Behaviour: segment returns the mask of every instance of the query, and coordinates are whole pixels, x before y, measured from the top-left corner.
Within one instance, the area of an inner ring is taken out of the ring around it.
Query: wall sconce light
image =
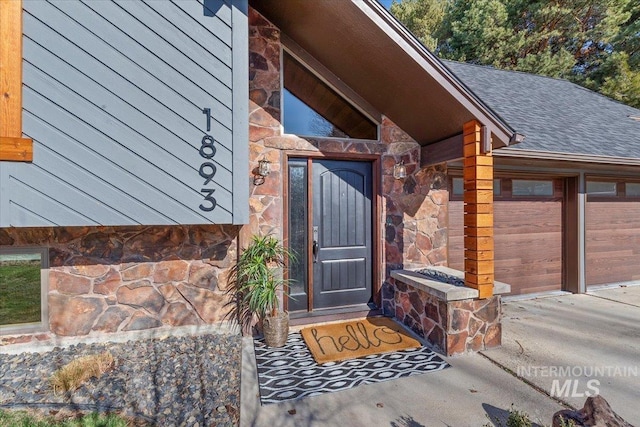
[[[271,162],[265,159],[263,159],[258,162],[258,175],[265,177],[270,173],[271,163]]]
[[[258,162],[258,166],[256,172],[254,172],[254,177],[253,182],[255,186],[260,185],[264,183],[265,177],[269,175],[271,167],[271,162],[264,158]]]
[[[399,180],[401,179],[405,179],[407,175],[406,170],[406,166],[404,165],[404,161],[400,161],[400,162],[394,165],[393,174],[394,178]]]

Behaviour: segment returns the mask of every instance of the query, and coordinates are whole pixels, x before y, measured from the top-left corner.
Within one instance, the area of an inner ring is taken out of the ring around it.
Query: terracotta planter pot
[[[280,312],[275,316],[266,316],[263,320],[263,331],[266,344],[270,347],[280,347],[284,346],[287,340],[289,329],[289,312]]]

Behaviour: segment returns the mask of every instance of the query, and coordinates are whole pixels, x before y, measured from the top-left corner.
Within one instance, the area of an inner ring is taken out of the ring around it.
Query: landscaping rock
[[[613,410],[606,400],[600,394],[592,397],[588,397],[582,409],[574,411],[570,410],[562,410],[555,413],[553,417],[553,427],[560,427],[568,425],[572,422],[575,427],[633,427],[613,411]]]
[[[240,394],[241,335],[208,334],[199,336],[170,337],[165,339],[150,339],[120,343],[81,344],[41,353],[0,354],[0,408],[66,411],[74,413],[103,412],[114,412],[143,421],[150,426],[237,426],[239,422]],[[115,361],[114,368],[98,378],[92,378],[73,393],[55,395],[48,381],[55,370],[79,357],[102,353],[109,350]]]

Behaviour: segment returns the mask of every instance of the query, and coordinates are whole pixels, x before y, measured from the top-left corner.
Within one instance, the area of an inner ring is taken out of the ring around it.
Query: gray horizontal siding
[[[34,161],[30,164],[0,162],[0,226],[243,223],[246,219],[248,192],[247,159],[247,86],[246,1],[239,1],[240,7],[221,0],[192,0],[170,1],[54,1],[24,2],[23,105],[23,134],[34,139]],[[217,170],[212,181],[205,186],[198,170],[205,160],[199,153],[201,141],[206,132],[203,107],[212,110],[211,134],[215,139],[216,154],[212,160]],[[213,189],[217,207],[209,213],[198,208],[204,201],[202,188]]]

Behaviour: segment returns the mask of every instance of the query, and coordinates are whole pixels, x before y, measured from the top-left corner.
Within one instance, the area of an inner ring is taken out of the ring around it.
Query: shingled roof
[[[630,158],[640,158],[640,111],[565,80],[557,79],[520,72],[500,70],[491,67],[448,61],[443,61],[457,77],[517,132],[525,135],[525,140],[517,145],[501,149],[510,151],[527,150],[595,156]]]

